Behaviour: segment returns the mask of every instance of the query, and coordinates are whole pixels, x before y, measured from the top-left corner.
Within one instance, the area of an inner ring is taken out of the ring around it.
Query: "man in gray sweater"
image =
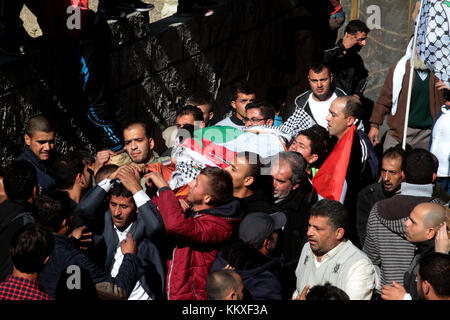
[[[415,246],[405,238],[404,234],[398,231],[398,224],[403,224],[406,219],[408,219],[410,213],[417,204],[427,202],[436,202],[441,203],[441,200],[432,198],[433,185],[432,183],[436,177],[432,155],[427,150],[421,149],[412,149],[406,153],[406,162],[404,166],[403,173],[406,181],[401,184],[401,189],[400,194],[396,195],[391,198],[377,202],[373,207],[370,213],[367,225],[366,234],[363,250],[371,260],[375,267],[380,278],[380,285],[376,291],[381,294],[381,286],[388,284],[392,284],[394,281],[403,286],[404,284],[404,275],[408,268],[414,256]]]

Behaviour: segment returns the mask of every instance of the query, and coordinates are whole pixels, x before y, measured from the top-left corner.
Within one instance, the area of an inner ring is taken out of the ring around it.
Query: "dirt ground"
[[[179,0],[141,0],[144,2],[153,4],[156,8],[150,12],[150,23],[171,15],[176,12],[176,8]],[[38,25],[36,17],[30,12],[25,5],[21,12],[21,18],[24,22],[24,27],[27,31],[32,37],[38,37],[42,35],[42,32]],[[97,11],[98,4],[98,0],[89,0],[89,8],[94,11]]]

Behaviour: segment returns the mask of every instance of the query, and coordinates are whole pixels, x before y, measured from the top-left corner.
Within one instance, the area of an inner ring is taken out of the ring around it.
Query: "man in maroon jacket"
[[[197,178],[189,183],[189,192],[186,198],[192,207],[184,212],[175,194],[169,187],[161,174],[157,172],[149,172],[146,176],[159,190],[159,196],[153,200],[161,214],[167,234],[174,244],[172,253],[167,263],[168,271],[166,285],[168,300],[207,300],[206,281],[210,267],[216,256],[219,245],[230,238],[233,230],[240,220],[241,213],[238,200],[233,199],[233,186],[232,179],[229,173],[219,168],[213,167],[206,167],[198,174]]]

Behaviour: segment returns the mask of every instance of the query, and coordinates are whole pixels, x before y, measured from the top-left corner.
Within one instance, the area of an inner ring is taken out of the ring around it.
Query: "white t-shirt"
[[[318,101],[314,100],[313,95],[311,92],[308,102],[311,112],[314,118],[319,125],[325,128],[327,128],[327,123],[326,118],[329,112],[329,108],[333,100],[337,98],[337,97],[336,93],[333,93],[331,97],[328,100],[324,101]]]

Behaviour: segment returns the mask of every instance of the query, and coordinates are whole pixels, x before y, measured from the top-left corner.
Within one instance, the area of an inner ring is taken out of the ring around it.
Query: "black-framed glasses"
[[[252,117],[254,118],[243,118],[243,121],[244,123],[251,122],[255,123],[267,120],[266,118],[258,118]]]

